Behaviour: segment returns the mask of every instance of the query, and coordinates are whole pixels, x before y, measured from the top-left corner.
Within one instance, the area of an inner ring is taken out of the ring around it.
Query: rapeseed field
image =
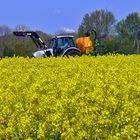
[[[13,140],[25,139],[26,140],[72,140],[125,140],[129,139],[138,140],[140,139],[140,55],[130,55],[126,56],[120,55],[111,55],[107,56],[98,56],[96,57],[88,56],[64,58],[60,57],[56,58],[24,58],[20,57],[6,58],[0,60],[0,139]]]

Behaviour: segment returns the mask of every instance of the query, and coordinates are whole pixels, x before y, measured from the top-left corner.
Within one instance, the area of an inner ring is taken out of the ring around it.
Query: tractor
[[[36,46],[39,50],[35,52],[32,53],[32,56],[35,57],[45,57],[56,56],[54,57],[61,56],[80,56],[84,53],[87,54],[91,53],[92,55],[93,53],[94,52],[96,47],[99,46],[98,39],[97,41],[96,35],[97,37],[96,31],[92,30],[89,30],[86,35],[85,37],[77,38],[75,42],[74,41],[73,36],[69,35],[59,36],[54,36],[50,41],[48,47],[44,42],[39,36],[36,32],[30,31],[17,31],[13,32],[14,35],[24,37],[28,36],[32,39]]]

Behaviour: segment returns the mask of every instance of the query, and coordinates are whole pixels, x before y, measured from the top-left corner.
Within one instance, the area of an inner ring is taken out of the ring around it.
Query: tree
[[[78,29],[78,32],[79,36],[84,36],[87,31],[87,30],[92,29],[93,29],[93,25],[91,21],[91,16],[89,14],[85,14],[85,17],[84,15],[83,20],[81,24]]]
[[[17,31],[29,31],[30,29],[30,28],[26,26],[21,24],[20,26],[20,24],[16,26],[15,29]]]
[[[138,13],[133,13],[129,14],[126,18],[127,19],[124,19],[119,22],[118,23],[116,26],[116,30],[119,36],[125,37],[129,37],[130,39],[134,38],[134,34],[137,32],[140,27],[140,18]]]
[[[0,36],[5,36],[10,34],[12,30],[7,26],[6,25],[2,25],[1,27],[0,25]]]
[[[102,37],[100,36],[104,36],[105,38],[109,36],[110,34],[111,32],[112,34],[112,29],[114,26],[115,21],[115,17],[114,17],[113,13],[107,10],[97,10],[95,11],[90,14],[85,14],[85,17],[84,15],[83,20],[81,24],[78,29],[78,32],[79,36],[83,36],[86,32],[87,30],[91,29],[95,29],[98,35],[98,36]]]
[[[140,27],[140,17],[138,13],[134,12],[135,13],[130,13],[126,18],[126,19],[121,20],[116,26],[116,32],[118,33],[118,37],[122,40],[128,40],[126,39],[127,37],[130,43],[131,40],[132,44],[131,42],[131,48],[130,48],[132,53],[139,53],[140,50],[139,45],[140,39],[139,41],[140,35],[139,37]]]

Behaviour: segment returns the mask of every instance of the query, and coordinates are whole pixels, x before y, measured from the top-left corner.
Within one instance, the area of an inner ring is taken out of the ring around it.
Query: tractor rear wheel
[[[73,57],[77,56],[81,56],[81,52],[73,50],[67,52],[66,53],[64,56],[73,56]]]

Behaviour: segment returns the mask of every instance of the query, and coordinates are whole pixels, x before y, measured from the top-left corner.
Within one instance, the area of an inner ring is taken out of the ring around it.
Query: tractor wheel
[[[76,50],[73,50],[66,52],[67,53],[63,56],[73,56],[73,57],[77,56],[81,56],[81,52],[75,51]]]

